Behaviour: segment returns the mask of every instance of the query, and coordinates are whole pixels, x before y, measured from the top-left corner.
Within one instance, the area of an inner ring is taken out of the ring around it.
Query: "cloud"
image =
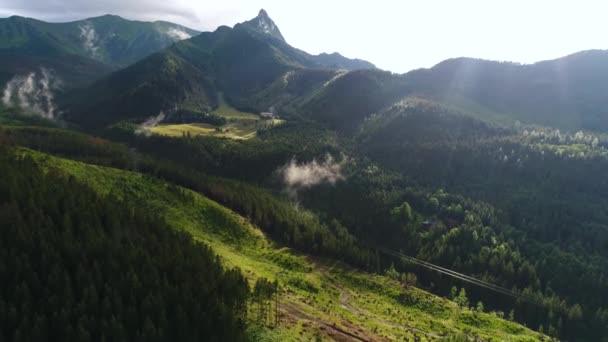
[[[279,169],[279,173],[288,193],[295,195],[298,190],[303,189],[310,188],[317,185],[324,184],[334,184],[339,181],[346,179],[342,172],[343,167],[347,163],[347,159],[343,157],[342,161],[338,162],[328,153],[323,161],[319,162],[315,159],[307,163],[297,163],[294,158],[288,163]]]
[[[88,51],[90,55],[94,57],[98,57],[98,52],[99,46],[97,46],[98,37],[95,30],[93,26],[89,24],[87,24],[79,27],[80,31],[80,37],[82,41],[83,47],[86,51]]]
[[[61,85],[61,81],[45,68],[41,68],[39,72],[32,72],[26,75],[18,75],[14,77],[7,84],[4,90],[2,100],[6,106],[16,106],[46,118],[53,119],[58,114],[57,109],[54,103],[54,90],[58,89]]]
[[[166,33],[168,36],[175,40],[183,40],[191,38],[192,36],[183,30],[178,28],[172,27]]]
[[[288,85],[291,78],[295,75],[295,71],[291,70],[293,71],[289,71],[283,75],[283,80],[284,86],[286,86]]]
[[[214,30],[221,25],[231,25],[253,18],[262,7],[268,8],[274,4],[282,4],[277,0],[263,0],[259,2],[254,2],[242,0],[209,1],[177,0],[172,1],[158,0],[53,0],[1,0],[0,5],[0,17],[15,15],[30,17],[46,21],[61,22],[81,20],[106,14],[115,14],[131,20],[156,21],[160,20],[172,22],[194,29],[202,31],[209,31]]]
[[[324,87],[326,87],[348,73],[348,70],[338,70],[332,77],[332,78],[325,82],[323,86]]]
[[[165,113],[162,111],[156,116],[151,117],[146,120],[140,125],[138,127],[135,131],[135,134],[148,136],[151,134],[149,129],[156,126],[165,119]]]
[[[180,23],[195,28],[200,27],[201,21],[198,16],[194,3],[184,0],[171,1],[157,0],[99,0],[95,1],[85,0],[55,0],[51,1],[45,0],[3,0],[0,6],[0,15],[15,15],[28,16],[47,21],[62,22],[83,19],[108,14],[116,14],[131,19],[150,21],[163,20]]]

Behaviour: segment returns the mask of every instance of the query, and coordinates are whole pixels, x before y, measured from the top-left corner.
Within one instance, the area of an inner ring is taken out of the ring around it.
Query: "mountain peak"
[[[259,12],[257,18],[266,18],[270,19],[267,12],[262,8]]]
[[[284,42],[286,42],[282,35],[278,27],[274,22],[269,16],[265,9],[261,9],[256,17],[253,19],[244,23],[243,24],[251,29],[255,30],[255,31],[269,35]]]
[[[97,21],[103,21],[108,20],[119,21],[125,21],[127,20],[123,18],[118,15],[112,14],[106,14],[97,16],[93,17],[90,17],[83,20],[90,21],[90,20]]]

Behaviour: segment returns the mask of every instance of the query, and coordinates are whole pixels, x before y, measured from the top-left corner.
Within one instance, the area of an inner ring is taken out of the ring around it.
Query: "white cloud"
[[[348,73],[348,70],[338,70],[332,77],[332,78],[325,82],[323,86],[324,87],[326,87],[335,81]]]
[[[146,120],[140,125],[138,127],[135,131],[135,134],[149,136],[150,134],[150,128],[157,126],[157,125],[165,119],[165,113],[162,111],[156,116],[151,117]]]
[[[39,72],[32,72],[26,75],[17,75],[7,83],[4,90],[2,100],[6,106],[17,106],[25,110],[39,115],[43,117],[51,119],[55,118],[58,112],[54,102],[54,90],[61,86],[61,81],[53,75],[48,70],[41,68]]]
[[[183,30],[173,27],[166,32],[168,36],[175,40],[183,40],[191,38],[192,36]]]
[[[345,179],[342,170],[347,161],[346,157],[338,163],[332,156],[328,154],[323,161],[319,162],[315,159],[307,163],[297,163],[294,159],[278,170],[283,182],[286,186],[289,193],[294,193],[299,189],[303,189],[322,184],[334,184],[339,181]]]
[[[98,51],[99,47],[97,44],[98,42],[98,37],[94,28],[91,24],[87,24],[79,27],[80,31],[80,38],[82,42],[84,48],[91,56],[96,58],[99,57]]]

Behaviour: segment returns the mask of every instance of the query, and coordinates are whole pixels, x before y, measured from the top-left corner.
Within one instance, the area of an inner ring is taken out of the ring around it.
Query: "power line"
[[[444,274],[463,281],[489,290],[509,296],[514,298],[519,299],[538,306],[544,306],[542,302],[536,299],[526,295],[520,292],[509,289],[469,276],[465,274],[454,271],[407,255],[384,248],[377,248],[378,251],[388,255],[404,259],[419,266]]]
[[[521,296],[518,292],[475,278],[440,266],[406,255],[402,253],[395,252],[387,249],[380,250],[387,254],[390,254],[396,257],[400,257],[414,263],[418,264],[418,265],[432,269],[442,273],[457,277],[470,282],[486,286],[491,288],[494,290],[499,291],[512,296]]]

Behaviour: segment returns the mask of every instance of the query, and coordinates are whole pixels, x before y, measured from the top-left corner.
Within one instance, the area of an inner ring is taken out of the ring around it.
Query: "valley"
[[[31,341],[201,341],[608,341],[608,197],[608,94],[608,50],[589,50],[529,65],[459,57],[401,74],[379,69],[370,62],[333,53],[312,54],[292,46],[265,9],[253,19],[203,32],[165,21],[145,22],[107,15],[58,24],[17,16],[0,19],[0,169],[0,255],[0,328],[0,340]]]

